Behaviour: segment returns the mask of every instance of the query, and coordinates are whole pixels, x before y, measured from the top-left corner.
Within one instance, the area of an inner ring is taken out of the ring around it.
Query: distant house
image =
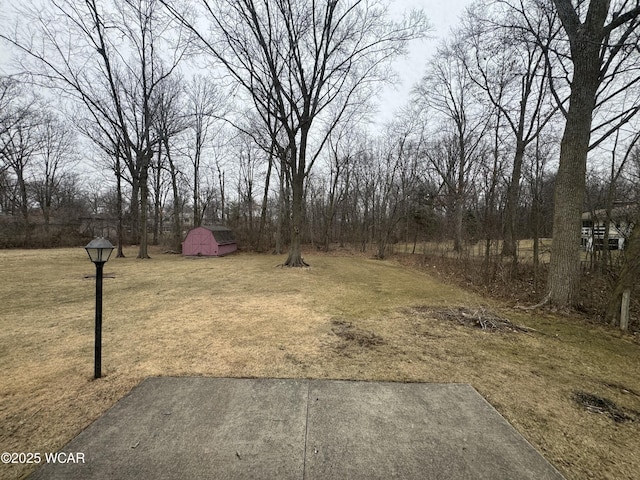
[[[203,226],[194,228],[188,232],[182,246],[182,253],[186,256],[224,256],[237,250],[237,243],[234,235],[232,231],[226,227],[220,226],[212,226],[206,227]]]
[[[608,225],[608,250],[623,249],[626,240],[630,233],[638,213],[638,205],[634,203],[616,205],[611,211],[611,215]],[[599,209],[592,212],[584,212],[582,215],[582,223],[581,242],[582,248],[587,251],[598,250],[602,250],[605,236],[607,221],[607,213],[605,209]]]

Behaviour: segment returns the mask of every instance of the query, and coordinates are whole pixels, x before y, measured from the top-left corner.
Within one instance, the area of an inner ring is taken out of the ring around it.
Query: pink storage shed
[[[224,256],[237,250],[237,244],[233,232],[226,227],[218,226],[205,227],[201,226],[193,229],[189,231],[182,245],[182,253],[186,256]]]

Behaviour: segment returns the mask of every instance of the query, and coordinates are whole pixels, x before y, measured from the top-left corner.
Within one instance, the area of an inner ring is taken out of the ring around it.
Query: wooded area
[[[388,1],[204,0],[187,5],[169,0],[64,0],[19,8],[15,27],[0,34],[3,45],[13,51],[15,63],[0,79],[0,247],[31,247],[77,245],[96,235],[109,236],[120,245],[136,244],[139,258],[148,258],[147,245],[160,243],[177,252],[188,227],[222,223],[234,229],[242,249],[289,254],[285,265],[304,266],[301,245],[327,250],[339,244],[384,258],[395,243],[419,254],[422,242],[441,242],[459,256],[480,244],[485,271],[507,264],[513,279],[519,275],[518,241],[531,238],[533,267],[540,268],[540,238],[552,238],[545,302],[562,307],[579,305],[581,271],[588,268],[607,277],[612,285],[607,317],[617,324],[624,290],[636,291],[640,184],[640,133],[637,114],[640,109],[640,6],[637,1],[504,0],[474,2],[432,58],[424,58],[424,77],[414,86],[410,102],[383,128],[371,126],[381,86],[392,79],[391,61],[406,51],[410,41],[427,36],[431,28],[424,12],[409,12],[397,21],[388,11]],[[613,256],[608,247],[615,227],[625,248]],[[591,213],[587,231],[583,212]],[[604,223],[597,239],[595,223]]]

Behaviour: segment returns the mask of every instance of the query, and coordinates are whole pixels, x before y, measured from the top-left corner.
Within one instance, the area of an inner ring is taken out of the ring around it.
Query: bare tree
[[[472,54],[465,58],[468,72],[475,83],[479,86],[492,107],[497,109],[514,141],[513,156],[511,174],[508,179],[504,215],[504,239],[502,255],[512,257],[512,274],[515,275],[517,262],[516,241],[518,237],[516,227],[523,163],[527,147],[538,138],[544,128],[555,116],[560,106],[549,101],[549,70],[545,53],[558,35],[559,25],[555,16],[535,3],[529,6],[527,19],[515,15],[501,1],[484,8],[479,4],[468,10],[464,30],[464,40]],[[544,39],[546,44],[539,43],[537,39]]]
[[[11,148],[14,136],[17,132],[17,126],[27,121],[27,118],[32,117],[35,109],[35,98],[28,96],[24,89],[16,79],[9,76],[3,76],[0,76],[0,155],[4,162],[0,166],[0,171],[6,171],[10,166],[6,156]]]
[[[480,173],[478,182],[478,187],[481,193],[478,199],[482,205],[478,210],[478,216],[482,218],[481,227],[485,242],[484,261],[484,270],[485,278],[493,280],[497,271],[497,262],[491,262],[492,243],[499,237],[495,234],[499,225],[498,201],[501,178],[506,170],[504,164],[505,150],[503,139],[503,110],[494,106],[491,120],[492,128],[492,145],[488,148],[487,157],[479,166]],[[514,259],[514,268],[516,263]]]
[[[244,131],[251,132],[249,134],[260,147],[266,156],[267,167],[264,177],[264,181],[260,213],[260,218],[259,227],[257,235],[256,250],[261,251],[263,247],[267,220],[269,201],[269,193],[271,184],[271,180],[274,169],[278,170],[279,164],[278,160],[283,156],[280,150],[280,133],[276,117],[267,115],[262,123],[260,117],[254,114],[249,116],[249,127]],[[282,227],[283,216],[279,214],[277,229],[281,233]],[[280,235],[277,235],[278,239],[278,247],[280,247]],[[276,253],[282,253],[278,251]]]
[[[343,115],[374,82],[383,80],[387,61],[402,52],[408,40],[425,35],[427,25],[423,15],[416,13],[401,24],[388,20],[384,7],[378,2],[361,1],[341,2],[336,1],[314,2],[290,0],[264,1],[244,0],[201,1],[217,37],[209,38],[195,23],[190,21],[175,8],[169,5],[170,10],[199,37],[207,51],[223,64],[229,73],[248,93],[258,113],[265,123],[275,117],[284,130],[286,143],[279,147],[283,154],[281,159],[291,186],[292,199],[291,238],[289,255],[284,266],[305,266],[300,249],[302,231],[304,184],[332,128],[325,129],[325,134],[314,140],[312,127],[332,103],[340,105],[330,124],[335,125]]]
[[[489,114],[478,101],[474,92],[477,88],[465,68],[468,53],[461,42],[455,40],[451,43],[442,45],[423,80],[418,84],[415,90],[418,100],[427,106],[427,114],[438,113],[448,137],[445,156],[439,155],[435,152],[426,151],[427,158],[442,180],[452,204],[454,227],[453,237],[455,252],[461,252],[463,240],[463,221],[465,204],[471,175],[474,169],[476,160],[481,154],[483,136],[490,125]]]
[[[75,150],[76,136],[70,125],[49,113],[43,120],[40,126],[40,138],[41,148],[34,164],[34,172],[35,178],[33,184],[34,195],[44,218],[45,234],[48,238],[53,203],[63,182],[70,171],[78,162],[77,154]]]
[[[607,106],[621,98],[625,91],[640,82],[640,75],[637,68],[639,58],[637,49],[640,23],[640,4],[624,0],[616,1],[606,0],[574,3],[569,0],[553,0],[557,12],[568,40],[570,65],[560,64],[570,83],[569,106],[561,108],[566,120],[565,128],[561,143],[559,168],[556,181],[553,241],[547,288],[548,292],[545,300],[559,306],[571,306],[577,302],[579,292],[580,264],[581,209],[584,197],[587,159],[589,150],[607,140],[622,125],[630,120],[640,109],[640,102],[631,102],[621,113],[616,111],[614,115],[608,115]]]
[[[403,220],[406,227],[404,238],[408,243],[408,224],[411,213],[419,193],[424,168],[421,164],[424,138],[420,127],[421,119],[409,110],[399,113],[396,117],[388,126],[386,133],[380,140],[380,147],[373,153],[376,157],[378,184],[375,207],[377,256],[381,259],[385,257],[388,245],[394,238],[402,237],[398,228]]]
[[[242,220],[243,228],[246,234],[249,244],[255,247],[256,235],[254,228],[254,215],[255,197],[259,175],[258,171],[260,163],[262,163],[261,153],[263,153],[258,145],[249,137],[242,135],[237,138],[238,145],[237,164],[238,184],[237,188],[238,202],[238,213]]]
[[[223,102],[219,92],[211,81],[199,75],[194,77],[186,89],[187,95],[187,115],[189,119],[189,126],[190,140],[188,141],[186,153],[190,160],[193,168],[192,173],[192,194],[194,226],[201,226],[204,214],[200,189],[201,179],[201,170],[203,159],[209,144],[215,135],[213,129],[217,116],[221,114],[220,109]]]
[[[91,0],[62,0],[42,5],[23,6],[19,11],[21,24],[14,32],[0,34],[0,38],[14,45],[23,55],[21,63],[24,74],[34,83],[54,88],[84,105],[86,114],[94,121],[99,146],[120,157],[131,173],[132,189],[132,225],[139,235],[139,258],[147,258],[148,169],[159,140],[154,135],[153,123],[157,115],[157,88],[171,75],[184,52],[180,31],[174,29],[171,36],[163,35],[175,25],[163,17],[158,0],[114,0],[106,4]]]
[[[370,148],[363,148],[356,153],[352,166],[353,184],[351,191],[351,208],[354,218],[358,219],[357,223],[354,221],[357,231],[353,232],[354,241],[356,242],[362,252],[366,251],[369,244],[374,241],[375,216],[375,204],[378,191],[378,187],[379,179],[376,165],[376,161]]]
[[[96,117],[92,118],[83,116],[85,110],[81,110],[74,119],[75,126],[86,138],[90,138],[102,154],[98,156],[104,165],[114,173],[116,181],[115,196],[115,203],[117,247],[116,257],[124,258],[125,230],[124,191],[126,187],[125,184],[134,185],[134,179],[127,177],[127,170],[123,159],[127,153],[122,150],[123,143],[118,133],[118,128],[113,125],[100,122]]]
[[[171,185],[172,203],[172,221],[173,219],[171,246],[176,253],[181,251],[182,232],[183,228],[182,221],[186,194],[184,195],[182,186],[185,182],[186,173],[179,162],[179,155],[174,154],[180,150],[175,146],[180,140],[180,134],[184,134],[189,129],[189,119],[183,115],[182,111],[184,104],[183,92],[178,80],[174,79],[174,81],[166,82],[159,93],[161,105],[156,123],[157,135],[160,140],[160,144],[158,148],[158,154],[162,159],[162,166],[168,172]]]
[[[551,226],[552,214],[547,215],[549,220],[545,221],[547,211],[551,211],[552,195],[545,194],[549,189],[549,174],[547,166],[551,159],[556,155],[557,140],[553,135],[547,134],[537,136],[532,148],[527,153],[529,159],[524,174],[528,196],[525,201],[530,205],[529,212],[529,231],[533,241],[533,253],[534,287],[537,291],[540,281],[540,238],[545,236],[545,225]]]
[[[3,77],[1,87],[2,114],[0,128],[0,172],[15,176],[16,189],[14,196],[14,203],[22,216],[22,223],[23,245],[28,246],[30,238],[30,227],[29,218],[31,207],[30,183],[32,174],[30,168],[36,157],[40,152],[42,145],[41,125],[43,116],[35,97],[29,95],[10,78]]]
[[[354,157],[361,148],[362,141],[357,132],[355,122],[345,122],[340,128],[336,130],[329,136],[327,146],[329,161],[329,174],[327,180],[326,204],[323,214],[323,229],[321,234],[322,250],[328,251],[331,238],[330,232],[333,226],[338,208],[347,195],[350,178]]]
[[[163,149],[163,144],[161,140],[150,165],[151,180],[150,197],[152,201],[152,208],[150,209],[152,213],[152,245],[158,245],[163,228],[164,218],[164,210],[170,190],[169,185],[171,180],[168,173],[169,169],[167,163],[167,158]]]

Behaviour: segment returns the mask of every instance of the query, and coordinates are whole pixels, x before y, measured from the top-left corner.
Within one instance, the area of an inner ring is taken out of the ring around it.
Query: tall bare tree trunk
[[[20,211],[22,216],[23,230],[23,246],[27,247],[31,246],[31,227],[29,219],[29,210],[27,184],[24,175],[23,169],[16,169],[17,183],[18,183],[20,199]]]
[[[220,169],[219,163],[216,163],[216,169],[217,167],[219,185],[220,193],[220,207],[221,211],[220,216],[221,223],[225,223],[225,207],[226,209],[225,200],[225,172]]]
[[[631,290],[632,292],[637,280],[640,276],[640,217],[637,217],[632,232],[628,240],[627,247],[624,252],[625,260],[619,279],[606,307],[605,317],[611,324],[615,326],[620,324],[622,298],[625,290]]]
[[[517,233],[516,225],[517,219],[517,209],[520,196],[520,184],[522,173],[522,164],[524,159],[525,149],[524,143],[519,137],[516,142],[516,149],[513,162],[512,174],[507,189],[504,224],[505,232],[502,253],[503,256],[512,258],[514,267],[517,263],[517,247],[516,249]]]
[[[259,253],[262,249],[262,244],[264,233],[265,228],[268,204],[268,197],[270,182],[271,174],[273,163],[273,147],[269,155],[267,171],[265,177],[265,182],[262,201],[260,219],[258,232],[256,245],[256,249]]]
[[[288,215],[289,209],[287,208],[289,191],[288,186],[285,186],[286,179],[285,170],[285,165],[283,160],[281,160],[281,166],[279,176],[280,186],[278,204],[278,219],[276,229],[275,249],[274,253],[278,255],[282,253],[283,243],[283,234],[285,219]]]
[[[143,161],[143,165],[140,171],[140,239],[138,254],[137,258],[144,259],[150,258],[148,251],[148,169],[148,160],[146,157],[147,153],[144,153],[145,157]]]
[[[577,302],[579,293],[580,263],[581,214],[584,200],[586,165],[591,133],[592,116],[595,105],[596,93],[600,83],[601,57],[600,53],[603,37],[603,26],[608,13],[609,1],[590,3],[586,23],[577,25],[579,21],[570,3],[563,0],[554,0],[570,40],[574,70],[568,109],[566,113],[566,124],[561,143],[560,159],[554,194],[554,215],[552,247],[547,286],[548,293],[547,298],[552,304],[563,307],[574,306]]]
[[[130,235],[129,241],[134,244],[139,244],[140,240],[140,180],[138,174],[135,170],[131,170],[132,174],[131,180],[132,184],[131,193],[131,198],[129,208],[129,219]]]
[[[454,246],[453,248],[455,252],[460,253],[462,252],[463,238],[463,219],[464,215],[463,202],[460,195],[456,200],[454,211]]]
[[[324,212],[324,220],[322,236],[322,251],[329,252],[329,245],[331,237],[331,228],[332,228],[336,211],[336,198],[337,184],[339,179],[340,171],[339,165],[338,165],[335,172],[335,176],[330,179],[328,205]]]
[[[162,144],[159,142],[157,154],[157,165],[154,172],[153,179],[154,200],[153,219],[153,230],[152,245],[159,245],[159,239],[162,227],[162,196],[161,192],[162,188],[161,180],[162,170]]]
[[[299,150],[294,149],[291,153],[293,157],[289,160],[297,163],[296,168],[292,172],[292,191],[291,234],[288,258],[283,265],[290,267],[298,267],[309,266],[304,261],[302,257],[301,246],[301,237],[303,229],[304,197],[304,183],[306,176],[306,156],[307,140],[309,129],[302,129]]]
[[[302,258],[301,245],[302,222],[303,210],[303,191],[304,175],[297,175],[293,178],[292,185],[292,197],[291,234],[288,258],[284,264],[286,266],[295,267],[308,266]]]
[[[178,181],[177,177],[178,173],[169,149],[168,139],[166,137],[164,140],[167,157],[169,165],[172,186],[173,200],[173,234],[172,249],[177,252],[181,253],[182,224],[181,213],[181,203],[180,194],[178,186]]]
[[[196,150],[193,161],[193,176],[194,174],[193,183],[193,227],[200,227],[202,224],[202,214],[200,206],[200,152],[199,135],[197,135],[196,144]]]
[[[117,253],[116,258],[124,258],[125,256],[123,252],[124,236],[123,218],[124,214],[122,206],[122,179],[121,160],[118,154],[116,154],[116,163],[115,167],[116,181],[116,198],[117,220]]]
[[[547,287],[549,299],[552,304],[565,307],[574,305],[578,299],[579,289],[580,266],[581,213],[583,205],[585,189],[586,163],[590,137],[592,113],[595,104],[598,70],[597,54],[595,65],[586,57],[583,65],[576,64],[575,81],[573,85],[565,129],[561,144],[560,159],[554,194],[554,216],[551,255]],[[588,81],[594,77],[596,81]]]
[[[457,123],[458,133],[459,163],[458,167],[456,189],[456,194],[454,213],[454,250],[457,254],[462,252],[463,236],[464,201],[466,186],[465,172],[467,163],[466,154],[466,149],[464,131],[464,125],[459,119]]]

